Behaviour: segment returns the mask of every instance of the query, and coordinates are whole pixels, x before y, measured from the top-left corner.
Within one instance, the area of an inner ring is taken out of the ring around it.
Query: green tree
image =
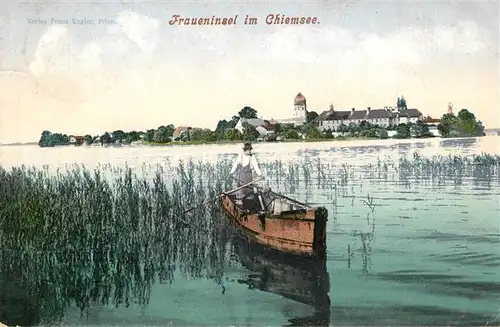
[[[361,135],[361,136],[369,138],[377,138],[378,136],[377,130],[379,130],[375,127],[371,128],[372,127],[365,127],[365,129],[361,129],[360,133]]]
[[[364,120],[362,120],[358,126],[361,131],[368,130],[372,128],[372,126],[368,121]]]
[[[172,137],[175,130],[175,126],[172,124],[168,124],[170,125],[164,126],[165,125],[160,126],[155,130],[159,131],[157,130],[162,130],[162,134],[163,132],[168,137]]]
[[[292,124],[285,123],[285,124],[280,125],[279,130],[279,136],[280,136],[284,138],[289,138],[286,136],[289,131],[295,131],[297,134],[298,136],[299,130],[297,129],[301,128],[299,126],[295,126]]]
[[[126,135],[124,131],[122,130],[116,130],[111,133],[112,142],[119,141],[121,141],[126,138]]]
[[[441,122],[441,123],[438,124],[437,128],[440,135],[444,137],[448,136],[451,130],[451,126],[449,124]]]
[[[297,131],[293,129],[288,129],[285,133],[285,138],[288,139],[299,139],[300,137]]]
[[[209,129],[206,128],[202,130],[201,137],[203,141],[208,142],[212,142],[216,141],[215,133]]]
[[[337,127],[337,132],[342,133],[347,133],[349,130],[348,126],[346,124],[342,123]]]
[[[127,143],[135,142],[136,141],[140,140],[140,132],[134,131],[130,131],[132,132],[126,133],[126,137]]]
[[[110,144],[112,141],[111,135],[107,132],[106,132],[101,136],[100,140],[101,138],[101,144]]]
[[[51,138],[54,145],[68,145],[70,140],[70,138],[68,135],[59,133],[52,133]]]
[[[92,144],[93,139],[91,135],[88,134],[84,136],[84,140],[85,144],[89,145]]]
[[[289,130],[297,130],[296,126],[292,125],[294,124],[285,123],[280,126],[281,132],[285,132]]]
[[[239,117],[242,118],[248,118],[246,119],[254,118],[258,118],[257,115],[257,110],[254,109],[248,106],[246,106],[238,112]]]
[[[224,139],[230,140],[233,141],[239,140],[243,140],[243,134],[238,130],[234,128],[229,128],[231,129],[227,129],[224,134]]]
[[[358,124],[354,123],[350,123],[347,128],[347,131],[351,137],[357,136],[360,132],[360,126]]]
[[[260,134],[256,129],[256,127],[250,124],[246,123],[244,123],[243,126],[243,139],[249,141],[255,141],[260,135]]]
[[[156,131],[155,129],[150,129],[148,130],[147,130],[145,134],[144,139],[147,142],[153,142],[154,135]]]
[[[407,104],[405,99],[402,95],[399,99],[398,97],[397,108],[400,110],[406,110],[407,108]]]
[[[191,136],[192,128],[190,127],[188,127],[186,131],[180,134],[179,140],[183,142],[188,142],[192,140]]]
[[[458,112],[457,118],[462,121],[472,122],[473,120],[475,123],[476,119],[475,115],[468,110],[467,109],[463,109]]]
[[[192,128],[191,130],[190,137],[192,141],[203,141],[203,135],[202,137],[203,129],[201,128]]]
[[[233,115],[235,116],[232,116],[231,120],[234,124],[233,127],[236,126],[236,125],[240,119],[241,118],[237,115]]]
[[[229,121],[224,119],[219,121],[214,132],[217,139],[222,140],[222,139],[226,139],[226,132],[228,129],[232,129],[236,126],[237,122],[239,119],[237,116],[235,120],[233,115],[233,119],[229,120]]]
[[[410,127],[410,134],[415,137],[419,138],[426,137],[430,137],[433,135],[432,134],[429,130],[429,129],[428,125],[424,123],[425,122],[419,120],[416,124],[412,124]]]
[[[476,134],[478,136],[484,136],[486,135],[484,131],[484,126],[481,121],[477,121],[477,125]]]
[[[40,147],[53,147],[54,145],[54,144],[51,131],[45,130],[42,133],[40,138],[38,144]]]
[[[308,125],[304,133],[308,139],[317,139],[321,138],[321,134],[319,130],[316,126],[312,125]]]
[[[377,130],[376,128],[376,133],[377,137],[379,137],[381,139],[387,139],[388,137],[388,133],[386,129],[382,128],[378,128]]]
[[[69,144],[70,138],[67,134],[56,133],[52,133],[48,130],[44,130],[42,133],[40,138],[38,144],[41,147],[51,147],[59,145],[67,145]]]
[[[326,139],[330,139],[334,138],[333,132],[330,128],[328,129],[327,129],[323,131],[322,130],[321,137]]]
[[[309,123],[314,121],[318,116],[317,112],[313,111],[308,111],[306,115],[307,115],[306,118],[306,122]]]
[[[458,119],[456,129],[460,136],[478,136],[478,123],[476,119],[475,115],[465,108],[459,111],[457,117]]]
[[[407,124],[403,123],[400,123],[396,128],[396,133],[395,138],[409,138],[410,136],[410,128]]]
[[[172,124],[170,124],[166,126],[166,132],[169,137],[172,137],[175,130],[175,126]]]
[[[276,123],[275,125],[274,123],[274,131],[276,135],[279,135],[282,131],[282,125],[280,123]]]
[[[210,129],[202,128],[192,128],[189,133],[190,139],[191,141],[202,142],[212,142],[216,140],[214,134]]]
[[[484,136],[484,128],[481,122],[476,120],[475,115],[467,109],[461,109],[456,117],[453,113],[447,113],[442,116],[440,124],[438,126],[438,130],[442,137],[457,136],[465,137],[472,136]]]
[[[407,110],[408,108],[407,109],[407,104],[406,100],[402,95],[401,100],[402,109]]]
[[[169,135],[169,130],[163,126],[162,126],[156,130],[153,136],[153,141],[159,143],[167,143],[171,141],[171,137]]]
[[[457,122],[457,117],[452,113],[447,113],[442,116],[441,121],[438,125],[437,128],[441,136],[445,137],[449,136],[450,133]]]

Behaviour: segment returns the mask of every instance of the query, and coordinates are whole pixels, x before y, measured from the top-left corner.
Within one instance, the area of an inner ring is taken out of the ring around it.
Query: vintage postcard
[[[3,0],[0,4],[0,326],[355,326],[500,325],[500,150],[499,1],[278,1],[121,1]]]

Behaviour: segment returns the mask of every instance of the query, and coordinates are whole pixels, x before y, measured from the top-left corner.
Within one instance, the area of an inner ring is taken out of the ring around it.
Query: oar
[[[311,208],[312,206],[308,204],[300,202],[296,200],[286,196],[280,193],[278,193],[272,190],[269,190],[273,193],[279,197],[283,198],[297,204],[307,207]],[[263,188],[259,186],[255,186],[258,188],[259,188],[262,192]]]
[[[222,193],[227,195],[229,195],[227,194],[233,193],[245,187],[255,183],[256,182],[262,180],[262,177],[260,177],[252,181],[241,186],[229,191],[225,192]]]
[[[308,204],[300,202],[296,200],[279,193],[272,191],[272,192],[276,195],[292,202],[306,207],[311,208],[312,206]]]
[[[252,181],[227,192],[223,192],[223,194],[228,194],[233,193],[245,187],[255,183],[256,182],[262,179],[262,177]],[[184,214],[194,210],[200,207],[201,206],[211,202],[212,201],[216,200],[214,199],[209,199],[192,208],[191,208],[184,212]],[[220,194],[219,197],[221,196]]]

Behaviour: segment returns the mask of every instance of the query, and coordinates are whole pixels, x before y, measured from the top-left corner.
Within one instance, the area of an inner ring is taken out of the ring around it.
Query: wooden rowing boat
[[[221,194],[221,203],[224,210],[230,218],[234,221],[241,236],[252,242],[271,248],[288,253],[311,257],[322,258],[326,257],[326,225],[328,213],[327,209],[323,207],[313,207],[269,190],[265,194],[260,192],[267,201],[264,210],[255,210],[255,206],[239,203],[234,194]]]

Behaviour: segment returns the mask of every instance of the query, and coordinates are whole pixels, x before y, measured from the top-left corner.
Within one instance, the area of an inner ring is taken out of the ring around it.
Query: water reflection
[[[55,280],[51,278],[50,273],[43,273],[43,267],[24,266],[25,260],[28,254],[20,252],[16,253],[3,247],[0,251],[0,322],[12,326],[20,325],[23,326],[31,326],[50,321],[55,317],[60,316],[65,308],[66,300],[60,297],[60,287]],[[44,284],[39,283],[40,279],[44,281]]]
[[[249,288],[276,294],[313,307],[315,311],[312,316],[291,318],[289,326],[328,326],[330,322],[330,299],[329,295],[330,283],[325,260],[313,260],[272,251],[256,244],[246,242],[239,237],[235,237],[232,242],[235,253],[243,266],[249,270],[257,273],[245,276],[237,282],[247,284]]]
[[[109,272],[108,281],[99,278],[103,273],[105,264],[102,259],[95,259],[92,265],[85,266],[80,262],[75,261],[72,266],[59,265],[61,269],[52,264],[61,259],[60,254],[50,252],[47,257],[41,253],[31,253],[32,264],[25,260],[28,255],[26,250],[15,253],[3,251],[0,267],[0,321],[9,325],[34,325],[57,324],[63,322],[65,314],[72,307],[79,307],[81,311],[81,322],[85,323],[89,317],[95,316],[94,311],[107,306],[124,307],[131,307],[131,315],[135,311],[132,307],[147,307],[152,288],[164,279],[174,283],[173,276],[165,276],[165,267],[174,265],[175,261],[158,258],[159,253],[150,253],[151,261],[145,267],[142,255],[137,251],[129,253],[113,272]],[[291,318],[288,326],[328,326],[330,317],[329,278],[325,260],[316,261],[283,254],[252,244],[247,243],[233,234],[234,230],[224,223],[215,232],[220,235],[209,239],[193,235],[193,242],[198,242],[201,248],[208,248],[210,253],[205,262],[201,262],[195,253],[190,256],[184,253],[180,265],[188,266],[180,271],[188,278],[207,278],[219,283],[224,273],[224,268],[232,265],[235,260],[254,273],[243,276],[237,282],[247,284],[249,288],[273,293],[314,308],[314,312],[311,316]],[[67,270],[67,278],[62,278],[62,269]],[[178,229],[177,233],[186,234],[185,230]],[[145,245],[145,239],[136,240]],[[172,234],[165,242],[172,241]]]
[[[445,139],[440,141],[440,147],[447,148],[445,147],[458,148],[471,148],[476,147],[478,142],[478,138],[458,138],[456,139]]]

